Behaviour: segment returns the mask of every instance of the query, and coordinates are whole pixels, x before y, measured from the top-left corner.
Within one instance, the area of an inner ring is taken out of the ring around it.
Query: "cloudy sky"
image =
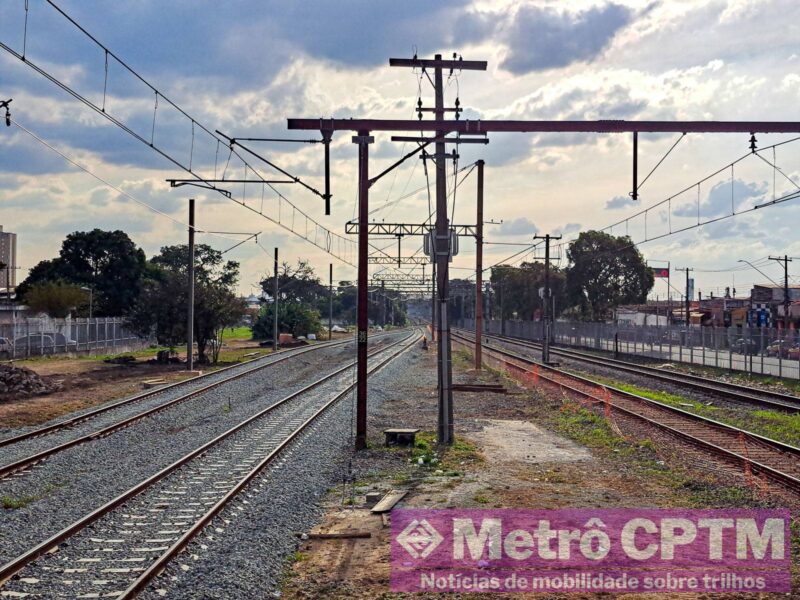
[[[198,227],[206,231],[261,233],[258,246],[251,241],[226,254],[242,263],[241,292],[248,293],[269,267],[274,245],[286,259],[308,258],[322,275],[332,260],[337,280],[353,278],[354,269],[286,229],[297,231],[325,247],[328,230],[342,235],[355,210],[356,151],[347,132],[333,140],[333,214],[325,217],[322,200],[298,185],[226,185],[234,200],[197,188],[170,189],[164,179],[187,177],[180,164],[205,177],[254,178],[251,167],[268,180],[283,176],[251,156],[246,164],[202,129],[238,136],[314,137],[314,133],[286,132],[286,117],[414,118],[417,98],[432,106],[432,87],[418,72],[388,67],[388,58],[458,53],[466,59],[487,59],[489,71],[456,73],[447,79],[446,103],[459,99],[467,119],[572,119],[800,120],[800,5],[794,0],[588,1],[377,2],[373,0],[324,2],[144,0],[129,2],[62,0],[56,4],[159,91],[161,98],[90,41],[44,0],[29,0],[26,26],[25,0],[5,0],[0,25],[0,41],[143,139],[144,144],[5,50],[0,50],[0,99],[10,98],[14,121],[113,187],[75,167],[18,126],[0,127],[0,225],[19,234],[18,261],[23,268],[55,255],[65,234],[96,227],[125,230],[150,256],[164,245],[184,242],[187,198],[198,198]],[[783,268],[764,259],[771,254],[800,255],[800,200],[789,201],[673,235],[669,232],[743,211],[800,189],[800,144],[789,135],[757,135],[760,155],[750,155],[748,134],[688,134],[642,186],[638,202],[631,201],[631,134],[493,135],[488,146],[463,146],[458,167],[461,178],[479,157],[486,160],[486,218],[503,223],[486,227],[488,264],[521,251],[535,233],[562,233],[566,242],[581,231],[614,225],[613,234],[630,234],[654,266],[694,267],[698,288],[706,294],[734,286],[740,294],[766,278],[737,260],[749,260],[777,281]],[[423,161],[411,160],[371,189],[372,218],[389,222],[421,222],[429,213]],[[255,148],[262,156],[322,190],[322,149],[317,144],[265,144]],[[640,182],[681,136],[644,134],[640,136]],[[475,172],[455,192],[455,222],[475,222]],[[375,173],[411,149],[376,133],[371,171]],[[466,276],[474,262],[474,244],[463,239],[452,276]],[[202,234],[201,240],[223,251],[236,243],[237,236]],[[351,258],[351,243],[334,237],[330,246],[340,257]],[[419,240],[403,240],[404,254],[416,252]],[[375,245],[394,253],[394,240],[375,240]],[[665,297],[667,286],[659,281],[653,293]],[[800,275],[800,259],[789,272]],[[523,251],[513,262],[533,256]],[[566,263],[563,247],[554,252]],[[447,189],[453,190],[452,164]]]

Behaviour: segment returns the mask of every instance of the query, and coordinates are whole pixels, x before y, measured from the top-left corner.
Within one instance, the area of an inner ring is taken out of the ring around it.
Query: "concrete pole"
[[[278,350],[279,337],[278,320],[278,311],[279,307],[278,296],[279,291],[278,288],[278,273],[279,251],[277,247],[274,250],[274,265],[273,288],[273,352]]]
[[[381,289],[380,293],[381,299],[381,326],[385,328],[386,322],[386,304],[385,285],[385,281],[381,279]]]
[[[329,328],[328,326],[329,334],[329,340],[333,339],[332,338],[332,328],[333,306],[333,264],[329,262]]]
[[[188,304],[187,335],[187,369],[191,372],[194,368],[193,354],[194,338],[194,296],[195,274],[195,200],[190,198],[189,205],[188,255]]]
[[[476,271],[475,304],[474,312],[475,316],[475,348],[474,352],[475,364],[475,369],[480,370],[482,367],[482,340],[483,318],[483,295],[482,291],[483,281],[482,275],[483,269],[483,204],[484,182],[484,160],[477,160],[477,206],[476,229]]]
[[[545,240],[545,267],[543,309],[544,331],[542,346],[542,359],[545,364],[549,363],[550,357],[549,351],[550,349],[550,333],[549,310],[550,285],[549,268],[550,235],[546,233]]]

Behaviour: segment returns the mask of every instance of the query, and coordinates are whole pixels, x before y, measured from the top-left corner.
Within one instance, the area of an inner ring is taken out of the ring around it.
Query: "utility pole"
[[[546,364],[550,362],[550,341],[551,337],[550,324],[550,317],[549,313],[551,293],[550,284],[550,240],[560,240],[562,235],[554,236],[547,234],[544,236],[535,235],[534,239],[545,239],[545,270],[543,299],[543,311],[542,315],[543,325],[542,348],[542,361]]]
[[[438,404],[437,443],[450,446],[453,442],[453,417],[450,326],[448,313],[449,289],[450,234],[447,207],[445,142],[438,140],[435,144],[436,189],[436,218],[433,248],[437,270],[437,281],[438,301],[437,305],[438,363]],[[434,68],[435,106],[434,115],[437,122],[444,122],[444,87],[442,66],[437,63]],[[446,132],[437,130],[437,139],[442,140]],[[435,55],[435,61],[442,61],[442,55]]]
[[[690,293],[690,281],[689,274],[694,268],[676,268],[676,271],[685,271],[685,308],[684,306],[685,314],[685,324],[688,328],[690,325],[690,304],[691,300]]]
[[[475,369],[482,370],[482,338],[483,316],[483,298],[482,289],[483,281],[482,277],[483,267],[483,209],[484,175],[484,160],[477,160],[477,203],[476,226],[476,274],[474,314],[475,318],[475,347],[474,351]]]
[[[188,309],[187,332],[187,369],[192,372],[194,365],[193,357],[194,335],[194,314],[195,256],[195,199],[189,199],[189,206],[188,254]]]
[[[499,296],[500,318],[500,334],[505,336],[505,323],[504,300],[505,274],[499,282]]]
[[[783,262],[784,270],[784,329],[788,329],[790,300],[788,274],[788,263],[793,261],[786,255],[783,257],[775,257],[769,256],[769,260],[774,260],[778,262]]]
[[[329,340],[333,339],[332,338],[332,328],[333,306],[333,264],[329,262],[329,328]]]
[[[383,279],[381,282],[381,290],[380,294],[381,298],[381,326],[385,328],[386,322],[386,303],[385,286],[385,282]]]
[[[450,323],[448,310],[449,296],[449,262],[451,254],[451,236],[447,209],[445,136],[450,130],[445,120],[445,112],[454,112],[457,119],[461,110],[457,100],[455,108],[444,108],[444,92],[443,69],[458,70],[486,70],[486,63],[481,61],[466,61],[459,59],[443,60],[441,54],[436,54],[433,60],[413,59],[390,59],[390,66],[420,68],[426,71],[433,70],[433,85],[435,93],[435,108],[420,108],[420,112],[433,112],[435,124],[435,143],[434,160],[436,168],[436,220],[431,243],[435,273],[436,296],[435,305],[438,375],[438,402],[437,443],[450,446],[453,442],[452,377]]]
[[[277,353],[279,340],[278,319],[278,310],[279,306],[278,301],[278,271],[279,251],[277,247],[274,250],[274,265],[273,288],[273,351]]]
[[[351,140],[358,145],[358,173],[359,181],[358,192],[359,196],[358,213],[359,229],[358,233],[357,318],[357,374],[356,397],[356,436],[355,443],[357,451],[367,447],[367,364],[368,324],[368,228],[369,172],[368,168],[369,146],[375,139],[365,130],[361,130]]]

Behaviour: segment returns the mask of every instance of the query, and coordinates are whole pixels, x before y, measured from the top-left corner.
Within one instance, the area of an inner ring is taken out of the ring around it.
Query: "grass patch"
[[[491,502],[490,498],[486,495],[481,493],[477,493],[473,498],[473,499],[476,503],[483,504],[488,504]]]
[[[648,389],[617,381],[600,377],[592,377],[593,380],[684,410],[744,429],[751,432],[795,446],[800,447],[800,413],[793,414],[769,410],[732,409],[724,407],[709,406],[695,400],[664,392]]]
[[[474,368],[474,362],[471,353],[464,349],[460,349],[455,352],[452,355],[453,370],[468,370]]]
[[[415,447],[411,451],[411,461],[418,463],[422,458],[422,464],[438,468],[449,474],[454,473],[448,476],[459,476],[464,464],[482,462],[483,460],[475,445],[459,437],[455,439],[453,445],[449,447],[439,447],[436,443],[436,435],[432,432],[422,432],[417,435]]]
[[[289,564],[299,563],[307,561],[309,557],[308,557],[307,553],[300,551],[296,551],[289,555],[288,560]]]
[[[671,465],[660,459],[655,450],[655,445],[651,440],[627,441],[614,432],[604,418],[584,408],[568,404],[559,414],[556,421],[557,428],[567,436],[589,447],[603,451],[607,455],[624,461],[627,467],[636,469],[638,475],[646,479],[667,487],[675,492],[674,502],[692,508],[747,508],[772,506],[771,501],[761,498],[755,490],[742,485],[723,485],[710,481],[699,479],[687,472],[684,468]]]
[[[630,445],[612,430],[608,422],[602,417],[587,409],[573,405],[565,405],[559,413],[557,421],[558,430],[573,439],[586,446],[614,451],[628,450]]]
[[[38,499],[34,496],[27,496],[16,498],[9,496],[4,496],[0,498],[0,504],[3,509],[12,510],[24,508]]]
[[[228,340],[241,339],[248,340],[252,339],[252,331],[251,327],[247,326],[242,326],[223,330],[222,337],[222,341]]]

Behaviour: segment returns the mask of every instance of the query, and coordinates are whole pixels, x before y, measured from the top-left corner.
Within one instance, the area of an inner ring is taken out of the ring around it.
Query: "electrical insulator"
[[[7,126],[10,127],[11,125],[10,107],[9,106],[10,102],[12,102],[12,99],[5,101],[0,101],[0,108],[5,108],[5,121]]]
[[[755,153],[757,148],[757,144],[756,146],[757,141],[755,135],[751,133],[750,143],[750,147],[751,153]]]

